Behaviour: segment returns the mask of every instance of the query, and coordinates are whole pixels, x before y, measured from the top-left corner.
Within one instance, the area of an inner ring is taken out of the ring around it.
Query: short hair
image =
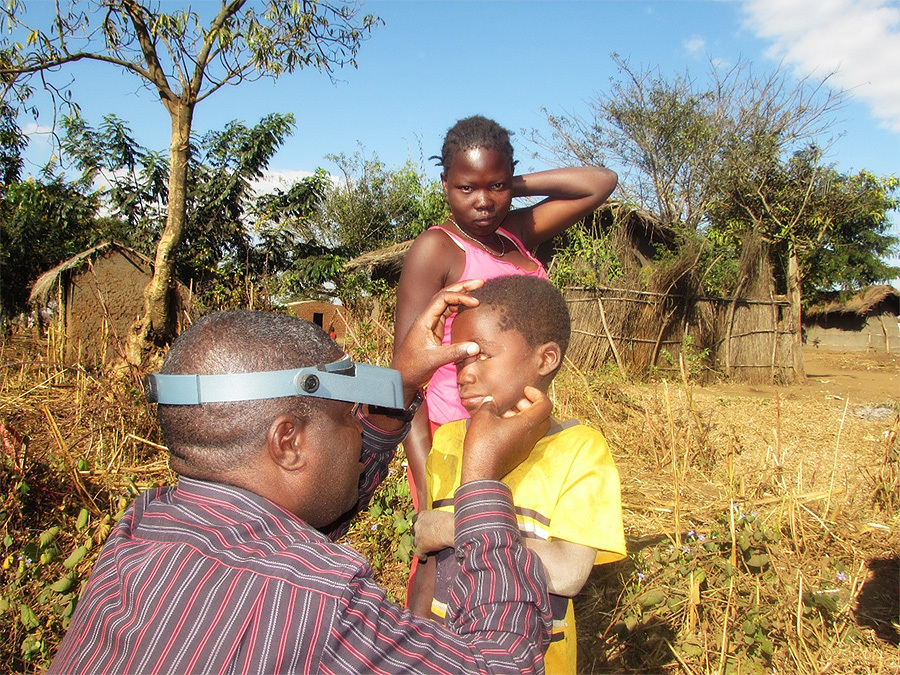
[[[547,279],[525,275],[509,275],[486,280],[483,286],[468,293],[479,300],[479,305],[473,308],[460,306],[459,313],[473,309],[488,308],[497,313],[499,326],[502,331],[515,330],[521,334],[531,349],[551,341],[558,344],[561,351],[561,362],[567,350],[570,338],[570,317],[568,308],[559,290]]]
[[[160,372],[167,374],[224,374],[293,369],[336,360],[344,353],[318,326],[302,319],[275,313],[240,310],[211,314],[197,321],[173,342]],[[270,423],[280,414],[292,413],[306,419],[320,408],[315,398],[297,396],[290,397],[193,405],[158,405],[158,417],[164,439],[169,449],[172,468],[180,474],[196,478],[212,479],[223,472],[234,470],[246,465],[264,444]]]
[[[442,147],[439,163],[445,170],[449,170],[453,159],[457,154],[475,148],[482,148],[496,151],[508,161],[510,170],[514,172],[515,163],[513,147],[510,140],[511,132],[492,120],[479,115],[475,115],[458,121],[446,133]]]

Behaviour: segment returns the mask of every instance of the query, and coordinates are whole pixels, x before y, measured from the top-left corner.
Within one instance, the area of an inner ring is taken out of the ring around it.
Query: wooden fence
[[[613,361],[622,373],[641,376],[653,370],[677,372],[681,358],[694,374],[717,373],[736,380],[751,382],[793,382],[795,378],[793,364],[790,304],[778,297],[769,299],[695,297],[619,288],[602,287],[594,289],[568,287],[563,290],[572,320],[572,335],[568,356],[580,368],[591,368]]]

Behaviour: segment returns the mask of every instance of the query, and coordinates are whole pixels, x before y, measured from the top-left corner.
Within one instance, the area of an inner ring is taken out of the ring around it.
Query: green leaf
[[[20,618],[26,629],[30,630],[39,626],[40,622],[31,608],[24,604],[20,605]]]
[[[748,566],[758,568],[762,567],[768,564],[770,559],[768,554],[757,553],[750,556],[746,561]]]
[[[74,576],[66,575],[57,580],[55,583],[50,586],[51,590],[57,593],[65,593],[74,585]]]
[[[84,557],[87,554],[88,550],[85,546],[79,546],[69,555],[63,563],[64,569],[70,570],[74,568]]]
[[[38,540],[40,548],[46,548],[49,544],[53,542],[59,532],[59,527],[54,526],[41,533]]]
[[[83,529],[87,525],[89,518],[89,511],[85,508],[81,508],[76,521],[76,527],[79,531]]]
[[[650,590],[643,593],[636,598],[636,602],[643,608],[651,608],[660,604],[666,600],[666,594],[660,590]]]

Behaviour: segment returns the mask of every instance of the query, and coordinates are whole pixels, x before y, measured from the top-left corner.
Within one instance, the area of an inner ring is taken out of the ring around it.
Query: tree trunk
[[[796,250],[792,246],[788,253],[787,289],[791,312],[792,355],[795,380],[796,384],[804,384],[806,376],[802,353],[801,289],[800,266]]]
[[[186,220],[186,203],[189,145],[194,105],[175,102],[168,106],[171,118],[171,142],[166,225],[157,245],[152,279],[144,290],[144,307],[143,314],[132,327],[126,349],[127,360],[134,366],[144,366],[155,347],[162,346],[174,337],[176,323],[172,305],[173,292],[174,254],[182,239]]]

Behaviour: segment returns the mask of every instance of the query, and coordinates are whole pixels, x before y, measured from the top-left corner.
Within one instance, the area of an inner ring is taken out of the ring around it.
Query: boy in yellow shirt
[[[594,565],[621,560],[626,554],[622,519],[619,476],[604,436],[598,431],[573,420],[560,421],[552,417],[550,429],[521,464],[502,479],[512,490],[519,528],[527,546],[540,557],[546,573],[554,615],[554,638],[545,656],[546,673],[577,673],[577,646],[572,597],[580,591]],[[563,360],[570,336],[569,312],[558,290],[547,280],[521,275],[493,278],[471,294],[481,302],[476,308],[462,307],[453,324],[452,342],[471,341],[479,343],[481,353],[457,364],[457,381],[462,404],[471,413],[491,399],[499,411],[509,411],[521,406],[525,387],[534,387],[546,393]],[[460,482],[461,457],[468,419],[442,425],[436,432],[426,466],[427,510],[420,511],[415,524],[416,553],[422,558],[429,554],[428,568],[434,567],[431,617],[443,622],[458,565],[453,550],[453,495]]]

